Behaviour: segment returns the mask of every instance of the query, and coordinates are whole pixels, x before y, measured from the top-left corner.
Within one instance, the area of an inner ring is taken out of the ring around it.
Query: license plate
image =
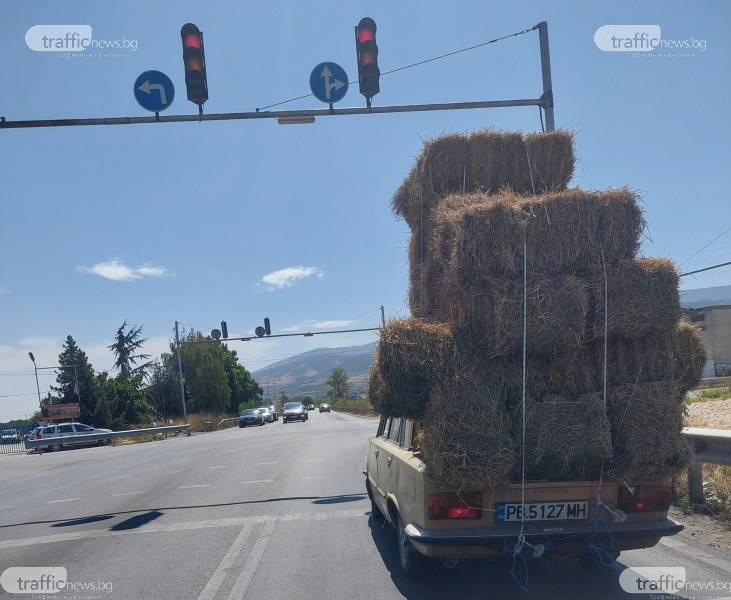
[[[497,503],[497,522],[512,522],[525,520],[532,521],[579,520],[588,518],[588,501],[569,501],[565,502],[543,503],[527,503],[523,505],[519,503]]]

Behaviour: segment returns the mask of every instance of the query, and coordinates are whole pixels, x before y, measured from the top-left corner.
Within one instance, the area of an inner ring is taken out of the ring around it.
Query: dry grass
[[[539,479],[557,481],[583,479],[598,479],[604,464],[608,464],[612,457],[612,448],[610,426],[601,394],[596,393],[575,397],[562,396],[553,394],[541,399],[529,399],[526,404],[526,475],[528,479]],[[513,412],[513,421],[515,425],[516,453],[520,455],[522,444],[521,409]]]
[[[188,415],[188,422],[191,427],[190,432],[200,432],[220,430],[238,426],[238,420],[225,421],[219,425],[223,419],[231,419],[236,416],[225,413],[197,413]],[[210,429],[207,428],[206,422],[210,423]]]
[[[684,413],[682,400],[684,396],[672,382],[659,382],[637,385],[618,386],[610,393],[608,406],[614,445],[614,456],[611,466],[611,474],[632,482],[647,478],[662,477],[677,474],[688,466],[691,456],[691,449],[681,433]]]
[[[417,442],[424,456],[428,476],[434,480],[438,486],[455,491],[463,491],[467,489],[492,489],[508,482],[515,468],[515,457],[511,432],[511,423],[500,394],[494,387],[475,380],[461,380],[438,384],[432,391],[421,431]]]
[[[671,332],[679,322],[681,315],[679,292],[679,273],[673,262],[662,258],[646,258],[637,260],[626,260],[607,270],[606,285],[607,294],[605,300],[605,278],[602,270],[596,270],[591,278],[593,313],[591,328],[591,337],[595,339],[603,339],[605,334],[605,301],[606,305],[608,334],[610,338],[637,339],[653,334],[662,334]]]
[[[382,328],[370,372],[368,394],[376,412],[383,415],[419,418],[424,414],[431,389],[440,381],[452,379],[458,370],[458,357],[453,341],[451,329],[447,325],[411,318],[403,320],[392,320]]]
[[[575,158],[573,134],[566,131],[523,135],[519,133],[486,129],[467,135],[459,133],[448,134],[425,142],[424,147],[409,175],[392,197],[392,207],[395,213],[405,219],[412,229],[420,227],[446,195],[477,191],[494,195],[507,187],[521,194],[547,192],[565,189],[573,174]]]

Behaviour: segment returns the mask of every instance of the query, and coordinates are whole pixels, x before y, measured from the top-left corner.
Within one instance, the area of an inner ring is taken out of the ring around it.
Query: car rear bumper
[[[546,527],[526,526],[524,533],[525,541],[535,544],[557,543],[567,541],[580,544],[590,542],[598,546],[610,546],[625,550],[655,546],[661,537],[673,535],[683,530],[683,525],[671,519],[650,522],[614,523],[598,518],[594,523],[584,523],[580,525],[556,526]],[[412,544],[419,546],[434,547],[457,546],[465,547],[476,546],[502,548],[517,542],[519,532],[512,528],[499,527],[450,530],[429,530],[410,524],[405,527],[405,532]]]

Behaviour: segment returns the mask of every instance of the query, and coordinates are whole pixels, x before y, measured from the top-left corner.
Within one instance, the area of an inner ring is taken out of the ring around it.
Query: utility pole
[[[181,353],[181,347],[179,337],[179,323],[175,320],[175,328],[176,346],[179,374],[181,397],[183,412],[184,421],[187,423],[187,412],[185,394],[185,384],[183,376]]]

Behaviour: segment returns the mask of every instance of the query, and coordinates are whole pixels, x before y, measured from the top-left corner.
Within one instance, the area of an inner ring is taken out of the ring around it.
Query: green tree
[[[57,386],[51,386],[51,390],[42,402],[43,405],[56,404],[66,404],[79,402],[81,411],[80,420],[87,423],[93,422],[93,416],[96,409],[97,398],[95,393],[94,378],[94,370],[84,351],[79,348],[72,336],[68,335],[64,344],[62,352],[58,355],[58,365],[64,368],[58,369],[56,378]]]
[[[220,413],[229,411],[231,407],[231,391],[229,387],[228,375],[224,366],[226,362],[222,345],[199,331],[191,331],[185,335],[181,349],[185,382],[192,397],[187,406],[188,412],[202,412],[207,411]]]
[[[349,391],[349,378],[343,367],[334,367],[325,383],[331,388],[326,393],[327,397],[332,401],[348,397]]]
[[[230,350],[226,347],[222,346],[224,362],[224,369],[228,378],[228,384],[231,394],[229,412],[234,413],[240,412],[242,405],[254,404],[262,401],[263,394],[263,390],[253,378],[248,370],[239,363],[236,351]]]
[[[138,361],[146,361],[150,356],[146,354],[139,353],[142,347],[147,340],[142,337],[142,326],[132,327],[127,331],[125,331],[128,325],[126,319],[119,328],[115,336],[115,342],[108,347],[113,353],[115,357],[114,367],[120,369],[121,373],[140,372],[144,374],[149,367],[150,362],[144,362],[140,366],[136,366]]]

